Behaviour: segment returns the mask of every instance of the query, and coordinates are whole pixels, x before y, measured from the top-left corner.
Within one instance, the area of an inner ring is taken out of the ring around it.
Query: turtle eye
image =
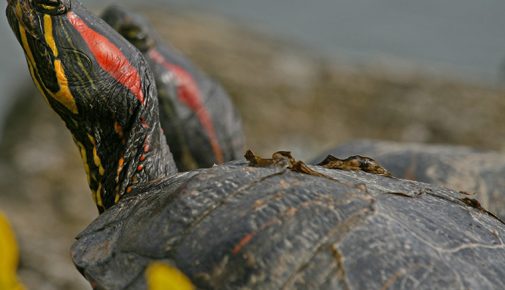
[[[40,11],[39,12],[48,14],[53,15],[57,15],[62,14],[68,11],[70,5],[68,0],[32,0],[32,4],[36,10]]]
[[[141,31],[139,27],[134,25],[124,24],[119,28],[119,32],[126,38],[129,40],[135,40],[141,38]]]
[[[152,45],[152,40],[146,30],[136,25],[130,25],[126,24],[121,26],[118,30],[123,37],[124,37],[138,49],[142,51],[149,49]]]

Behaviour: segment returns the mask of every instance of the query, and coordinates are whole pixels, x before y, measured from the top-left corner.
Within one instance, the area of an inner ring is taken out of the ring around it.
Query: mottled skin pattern
[[[505,162],[505,155],[490,151],[482,151],[460,146],[450,146],[407,143],[400,143],[370,140],[363,140],[348,143],[326,152],[338,156],[347,156],[351,154],[361,154],[373,157],[396,177],[441,185],[473,195],[472,198],[478,199],[483,206],[505,221]],[[324,154],[314,160],[314,164],[323,159],[326,154]]]
[[[221,86],[202,72],[189,60],[168,43],[161,40],[153,29],[144,18],[123,8],[113,5],[105,10],[101,17],[112,27],[133,44],[143,53],[150,65],[156,78],[160,108],[160,120],[178,168],[182,171],[208,166],[242,158],[244,147],[244,139],[240,117],[233,105],[228,95]]]
[[[252,167],[239,162],[183,173],[174,173],[174,162],[160,131],[156,92],[153,77],[139,52],[75,1],[41,0],[9,0],[7,11],[9,22],[25,51],[32,77],[55,110],[67,123],[78,145],[107,163],[82,155],[85,164],[104,166],[97,169],[102,181],[128,185],[125,192],[103,191],[100,197],[106,202],[100,207],[104,211],[78,238],[71,251],[74,263],[96,289],[119,290],[124,289],[145,290],[144,270],[151,261],[164,261],[178,267],[201,289],[505,289],[505,225],[461,194],[444,188],[356,171],[349,172],[315,167]],[[89,60],[92,68],[86,80],[94,85],[83,87],[81,78],[67,78],[80,64],[76,58],[64,57],[69,46]],[[86,128],[95,141],[79,145],[81,128]],[[91,46],[87,40],[90,34],[101,42]],[[46,87],[58,83],[58,93],[51,93]],[[65,53],[52,55],[54,46]],[[117,112],[124,112],[121,119],[113,118]],[[108,83],[108,88],[99,86],[102,80]],[[65,70],[58,69],[58,62],[63,62]],[[40,31],[40,18],[46,22]],[[128,171],[118,170],[118,164]],[[55,74],[58,82],[51,82]],[[104,135],[112,127],[111,135]]]
[[[84,275],[101,289],[144,289],[142,270],[151,260],[162,260],[172,263],[188,275],[200,289],[503,289],[505,285],[505,244],[505,225],[486,213],[470,207],[459,200],[466,196],[450,190],[430,185],[363,173],[313,168],[335,180],[302,174],[279,168],[255,168],[236,163],[203,170],[180,174],[148,186],[107,211],[80,234],[72,249],[73,259]]]

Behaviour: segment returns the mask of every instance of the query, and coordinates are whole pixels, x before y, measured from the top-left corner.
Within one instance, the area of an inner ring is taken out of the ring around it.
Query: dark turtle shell
[[[505,219],[505,169],[505,155],[490,151],[481,151],[461,146],[434,145],[366,140],[361,140],[348,143],[328,151],[327,154],[332,154],[338,156],[346,156],[353,154],[372,156],[396,177],[441,185],[470,194],[475,194],[474,198],[478,199],[483,205],[502,219]],[[323,159],[326,154],[324,154],[314,160],[314,164]]]
[[[328,177],[316,177],[279,168],[255,168],[236,163],[176,175],[145,187],[102,214],[80,235],[72,248],[72,257],[79,270],[99,289],[145,289],[144,270],[151,261],[160,260],[173,264],[186,273],[199,289],[501,289],[505,288],[505,244],[505,225],[480,207],[467,196],[443,187],[365,173],[314,168]]]

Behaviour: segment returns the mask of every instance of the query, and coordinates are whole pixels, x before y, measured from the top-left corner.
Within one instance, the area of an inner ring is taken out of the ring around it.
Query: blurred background
[[[243,117],[248,147],[264,155],[279,149],[291,150],[299,158],[307,160],[334,146],[359,138],[467,145],[478,148],[503,151],[505,147],[505,3],[499,0],[479,2],[468,0],[314,0],[309,2],[300,0],[185,0],[145,1],[120,1],[147,16],[165,39],[177,47],[228,90]],[[8,215],[17,233],[22,252],[21,279],[31,289],[90,289],[71,264],[68,252],[74,238],[97,214],[85,181],[84,171],[69,134],[36,91],[28,75],[22,51],[3,16],[0,25],[1,50],[0,83],[3,91],[0,102],[0,210]],[[81,1],[97,13],[113,1],[93,1]]]

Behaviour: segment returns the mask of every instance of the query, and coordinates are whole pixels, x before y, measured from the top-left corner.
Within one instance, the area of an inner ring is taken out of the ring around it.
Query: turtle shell
[[[441,185],[470,194],[481,202],[483,206],[503,219],[505,219],[505,171],[505,155],[491,151],[482,151],[462,146],[434,145],[365,140],[358,140],[340,146],[326,153],[338,156],[346,156],[353,154],[372,156],[396,177]],[[314,159],[315,163],[323,158],[326,154]]]
[[[474,289],[505,289],[505,244],[505,225],[465,195],[439,186],[358,172],[312,168],[327,177],[318,177],[278,168],[255,168],[237,162],[206,169],[178,174],[141,188],[106,211],[81,233],[72,248],[72,257],[79,270],[98,289],[145,289],[144,270],[152,261],[163,261],[174,265],[186,274],[199,289]]]

